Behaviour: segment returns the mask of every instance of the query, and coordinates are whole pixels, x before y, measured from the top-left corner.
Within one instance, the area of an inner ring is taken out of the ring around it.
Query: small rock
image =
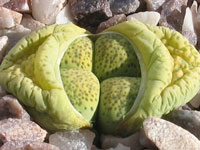
[[[125,146],[132,148],[134,148],[134,150],[140,150],[142,149],[142,145],[141,147],[139,140],[140,132],[136,132],[136,133],[130,136],[125,138],[117,137],[109,135],[102,135],[101,138],[102,148],[105,149],[109,148],[116,147],[118,143],[120,143],[124,145]]]
[[[139,142],[143,147],[147,148],[156,149],[156,147],[154,143],[152,143],[152,141],[148,139],[144,131],[144,129],[141,129],[140,131]]]
[[[116,15],[113,17],[104,22],[101,23],[98,27],[96,32],[98,33],[110,27],[125,21],[127,20],[126,16],[123,14],[119,14],[121,15]]]
[[[187,130],[197,137],[199,140],[200,138],[200,113],[199,111],[185,110],[176,110],[172,112],[164,117],[164,119],[165,119],[177,125],[178,125]]]
[[[21,26],[22,25],[26,28],[31,29],[29,30],[33,31],[37,30],[45,26],[45,24],[41,23],[40,22],[33,19],[31,15],[25,14],[25,16],[24,14],[21,22]]]
[[[3,59],[6,54],[6,52],[8,45],[8,37],[6,36],[1,36],[0,39],[0,65]],[[2,94],[2,88],[0,85],[0,97],[5,96],[3,95]],[[4,95],[4,92],[3,93]]]
[[[114,148],[110,148],[106,150],[131,150],[131,148],[123,145],[119,143],[120,144],[116,144],[118,145]]]
[[[95,134],[89,130],[85,129],[78,131],[73,131],[57,132],[51,135],[50,135],[49,139],[49,143],[54,145],[60,148],[60,150],[90,150],[92,146],[93,141],[95,136]]]
[[[147,8],[145,0],[139,0],[140,4],[137,10],[137,12],[142,12],[147,10]]]
[[[63,7],[63,0],[32,0],[32,14],[35,19],[40,22],[46,24],[50,25],[51,24],[55,23],[56,21],[56,17]]]
[[[30,0],[10,0],[9,2],[3,5],[4,7],[18,12],[31,12],[29,5],[30,4]]]
[[[18,25],[13,28],[9,29],[0,30],[0,36],[7,36],[9,40],[9,43],[7,48],[7,52],[22,38],[26,35],[27,35],[32,32],[30,31],[32,30],[23,27],[22,25]]]
[[[188,0],[170,0],[168,1],[167,1],[162,5],[161,18],[159,22],[160,25],[165,26],[172,29],[176,30],[180,32],[182,31],[182,27],[185,14],[187,3]]]
[[[10,1],[11,0],[0,0],[0,6],[2,6]]]
[[[67,4],[58,14],[56,18],[56,24],[63,24],[71,22],[73,22],[73,19],[71,14],[69,5]]]
[[[17,141],[15,140],[24,141],[32,141],[43,142],[45,137],[46,137],[47,132],[41,128],[35,123],[31,121],[27,120],[17,119],[8,118],[10,119],[5,119],[1,121],[0,122],[0,140],[2,140],[4,144],[5,143],[9,141]]]
[[[113,15],[122,14],[127,14],[134,13],[140,5],[140,4],[139,0],[109,0],[110,2],[110,7]]]
[[[2,29],[14,27],[15,25],[20,24],[22,18],[22,14],[19,13],[6,8],[0,6],[0,30]]]
[[[131,15],[127,16],[127,20],[137,20],[143,22],[143,23],[156,26],[158,23],[160,19],[160,14],[158,12],[150,11],[145,11],[147,12],[143,12],[135,13]]]
[[[197,49],[200,50],[200,6],[198,9],[198,5],[196,1],[194,1],[191,7],[192,16],[193,16],[194,27],[197,34],[198,41],[197,44]]]
[[[3,150],[58,150],[60,149],[55,146],[47,143],[40,142],[28,141],[8,141],[10,142],[6,142],[0,149]]]
[[[15,118],[27,120],[30,120],[30,116],[29,115],[23,108],[16,98],[15,99],[12,95],[8,95],[3,97],[0,99],[0,120],[11,118]]]
[[[165,0],[145,0],[147,4],[147,10],[150,11],[159,11],[159,9],[162,5],[163,4],[167,1]]]
[[[195,46],[197,43],[197,36],[194,29],[194,25],[192,15],[192,13],[189,7],[188,9],[187,7],[186,11],[182,27],[182,33],[189,41],[189,42]]]
[[[112,17],[112,13],[110,9],[110,3],[106,0],[69,0],[70,8],[71,13],[73,18],[83,27],[94,26],[92,27],[97,26],[102,22],[106,20],[110,17]]]
[[[200,148],[200,142],[196,137],[186,130],[170,122],[157,118],[153,117],[149,117],[143,122],[144,130],[145,133],[148,138],[161,150],[199,150]]]

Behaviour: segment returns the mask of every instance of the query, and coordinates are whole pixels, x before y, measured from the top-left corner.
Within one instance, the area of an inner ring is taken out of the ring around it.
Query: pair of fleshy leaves
[[[132,44],[138,57],[141,69],[142,76],[140,89],[136,99],[130,110],[118,126],[116,126],[112,134],[127,135],[135,131],[141,127],[143,120],[149,116],[155,116],[159,117],[186,103],[198,92],[200,85],[200,55],[196,50],[181,34],[163,27],[152,27],[136,21],[128,21],[107,29],[104,33],[109,32],[116,32],[127,38]],[[44,28],[22,39],[9,53],[5,58],[0,69],[0,84],[9,92],[16,96],[25,106],[34,119],[45,128],[51,130],[65,130],[76,129],[84,127],[91,127],[90,122],[74,109],[67,96],[62,84],[59,69],[60,64],[58,64],[67,46],[76,38],[87,33],[87,31],[72,24],[67,24],[63,25],[55,25]],[[26,72],[22,67],[27,64],[32,67],[26,67]]]

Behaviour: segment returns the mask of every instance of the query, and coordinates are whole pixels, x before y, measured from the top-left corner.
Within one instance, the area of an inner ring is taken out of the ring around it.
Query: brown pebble
[[[1,98],[0,99],[0,120],[11,118],[15,118],[27,120],[30,120],[30,116],[29,115],[23,108],[16,98],[15,98],[11,95],[7,95]]]

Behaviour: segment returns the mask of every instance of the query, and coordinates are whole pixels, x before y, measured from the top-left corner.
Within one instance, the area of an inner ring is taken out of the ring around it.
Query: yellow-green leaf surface
[[[92,127],[91,122],[98,120],[98,128],[104,133],[126,136],[141,128],[143,120],[150,116],[161,117],[176,108],[187,103],[196,94],[200,87],[200,55],[197,51],[182,35],[175,31],[162,27],[155,27],[149,26],[137,21],[127,21],[112,27],[97,35],[91,35],[85,30],[73,24],[56,25],[48,26],[32,33],[18,42],[11,50],[4,59],[0,68],[0,84],[10,93],[17,97],[31,115],[35,121],[45,128],[52,131],[78,129],[84,127]]]
[[[40,30],[35,32],[28,36],[22,39],[9,53],[5,58],[1,66],[0,71],[0,80],[1,84],[7,91],[11,93],[19,99],[25,106],[34,119],[38,122],[44,127],[50,130],[69,129],[75,129],[83,127],[87,127],[91,126],[88,120],[82,117],[82,115],[77,111],[74,108],[70,102],[68,97],[64,89],[62,81],[60,75],[60,62],[65,51],[69,44],[76,38],[80,35],[85,34],[87,31],[72,24],[67,24],[65,25],[54,25],[46,27]]]

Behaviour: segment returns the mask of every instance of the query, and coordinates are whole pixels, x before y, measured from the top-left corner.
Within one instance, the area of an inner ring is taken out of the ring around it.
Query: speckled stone
[[[6,142],[0,149],[1,150],[59,150],[59,148],[53,145],[46,143],[42,142],[26,141],[8,141],[10,142]]]
[[[186,130],[170,122],[166,121],[165,120],[153,117],[148,117],[143,123],[144,131],[147,137],[156,145],[158,149],[163,150],[199,150],[200,148],[200,142],[196,137]]]
[[[59,132],[53,133],[55,134],[50,135],[49,139],[49,143],[55,145],[61,149],[59,150],[90,150],[92,146],[92,145],[95,135],[94,133],[87,129],[82,129],[82,130]]]
[[[113,15],[122,14],[128,14],[133,13],[137,10],[140,5],[140,1],[138,0],[109,0],[110,4],[111,12],[112,10]]]
[[[38,125],[34,122],[28,120],[16,119],[8,118],[10,119],[5,119],[1,121],[0,122],[0,140],[2,140],[4,144],[5,143],[9,141],[14,141],[19,140],[26,141],[24,140],[31,141],[43,142],[46,136],[47,132],[44,130]]]

